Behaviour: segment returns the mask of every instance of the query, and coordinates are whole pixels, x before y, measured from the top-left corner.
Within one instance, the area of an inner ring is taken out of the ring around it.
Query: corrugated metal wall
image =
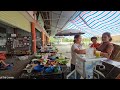
[[[29,32],[31,32],[31,23],[20,13],[18,12],[20,11],[0,11],[0,21],[3,21],[4,22],[12,25],[19,28]]]

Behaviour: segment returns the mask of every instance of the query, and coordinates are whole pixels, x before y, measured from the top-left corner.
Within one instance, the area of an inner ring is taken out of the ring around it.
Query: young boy
[[[100,44],[98,43],[97,42],[97,37],[93,37],[91,38],[92,44],[91,43],[90,47],[98,48]]]

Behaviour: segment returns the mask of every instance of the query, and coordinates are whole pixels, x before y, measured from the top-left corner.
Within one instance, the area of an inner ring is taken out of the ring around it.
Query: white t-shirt
[[[76,44],[76,43],[72,45],[71,49],[71,53],[72,59],[71,60],[71,64],[75,65],[76,61],[76,55],[77,53],[73,51],[76,49],[81,50],[82,49],[82,45],[80,44]]]

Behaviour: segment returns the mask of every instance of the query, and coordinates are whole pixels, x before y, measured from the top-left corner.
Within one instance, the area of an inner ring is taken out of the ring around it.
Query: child
[[[89,46],[91,47],[98,48],[100,44],[98,43],[97,42],[97,37],[92,37],[91,40],[93,43]]]
[[[0,67],[5,68],[8,66],[10,65],[8,63],[7,65],[4,61],[6,58],[4,53],[0,53]]]

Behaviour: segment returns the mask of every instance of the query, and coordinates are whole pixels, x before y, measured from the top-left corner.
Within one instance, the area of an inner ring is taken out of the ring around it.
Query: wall
[[[0,23],[0,27],[6,28],[6,33],[14,33],[14,28],[11,27]],[[18,35],[19,33],[24,36],[29,35],[31,35],[31,33],[24,30],[18,29],[17,30]]]
[[[39,37],[40,37],[40,30],[39,32],[36,28],[36,36]]]
[[[4,22],[5,23],[16,27],[27,31],[30,32],[31,32],[31,23],[18,11],[0,11],[0,21]]]
[[[6,32],[5,37],[6,37],[7,32],[8,34],[13,33],[14,33],[13,28],[6,25],[0,23],[0,27],[5,28]],[[6,38],[1,38],[0,39],[0,51],[6,51],[8,49],[4,47],[4,48],[1,46],[6,45],[6,40],[7,42]],[[2,35],[4,35],[3,33]]]
[[[31,36],[31,33],[24,30],[18,29],[17,28],[17,33],[22,35],[23,36]]]
[[[6,25],[0,23],[0,27],[6,28],[6,33],[14,33],[13,28]]]

